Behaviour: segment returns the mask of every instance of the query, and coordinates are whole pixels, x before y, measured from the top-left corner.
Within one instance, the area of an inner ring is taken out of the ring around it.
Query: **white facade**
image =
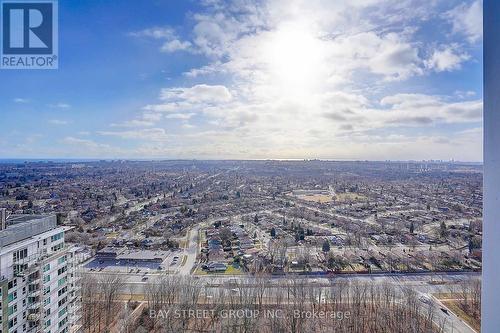
[[[69,287],[68,298],[69,302],[68,313],[70,332],[78,332],[81,328],[81,287],[79,283],[81,278],[80,269],[82,263],[91,258],[91,253],[81,247],[74,245],[68,248],[68,289]]]
[[[73,291],[69,282],[72,273],[71,256],[64,242],[64,232],[69,228],[56,226],[56,216],[25,216],[13,216],[11,226],[8,219],[6,229],[0,231],[0,239],[3,233],[9,232],[8,237],[3,237],[0,250],[0,316],[0,333],[43,332],[52,333],[69,332],[70,313],[75,300]],[[10,239],[12,243],[8,244]]]

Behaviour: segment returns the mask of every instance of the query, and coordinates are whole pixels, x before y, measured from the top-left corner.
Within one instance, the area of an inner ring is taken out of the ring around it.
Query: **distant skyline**
[[[482,162],[469,161],[443,160],[338,160],[316,159],[194,159],[170,159],[152,158],[148,159],[118,158],[114,159],[110,158],[0,158],[0,164],[23,163],[53,162],[54,163],[87,163],[104,161],[105,162],[117,162],[121,161],[128,162],[161,162],[184,161],[209,162],[243,162],[247,161],[258,162],[266,162],[270,161],[279,162],[332,162],[344,162],[349,163],[353,162],[368,163],[401,163],[420,164],[424,163],[435,164],[453,164],[476,165],[482,165]]]
[[[482,1],[388,1],[368,0],[352,1],[302,0],[221,1],[217,0],[189,1],[154,0],[141,2],[119,1],[59,2],[59,70],[0,70],[0,112],[3,126],[0,132],[0,158],[71,159],[314,159],[365,160],[435,160],[482,161]]]

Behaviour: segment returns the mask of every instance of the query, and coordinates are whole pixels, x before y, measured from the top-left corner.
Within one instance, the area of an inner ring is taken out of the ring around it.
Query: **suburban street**
[[[300,278],[307,279],[309,283],[318,288],[322,288],[326,293],[332,285],[343,283],[379,285],[390,284],[402,295],[404,289],[409,288],[419,294],[420,301],[433,306],[435,318],[434,322],[438,325],[444,324],[445,333],[475,333],[473,329],[450,311],[438,300],[432,294],[446,293],[450,292],[450,287],[471,277],[478,277],[480,273],[466,272],[456,273],[401,274],[359,275],[337,275],[330,277],[306,276],[273,276],[264,278],[266,287],[271,289],[287,286],[282,282]],[[234,276],[193,276],[203,287],[204,296],[210,295],[213,290],[219,289],[234,290],[235,286],[239,288],[251,288],[256,286],[252,277],[236,275]],[[151,272],[147,281],[142,280],[141,275],[130,275],[117,272],[103,272],[92,272],[92,274],[104,275],[109,274],[120,274],[126,278],[122,291],[123,295],[131,295],[135,298],[144,299],[144,286],[149,283],[155,283],[155,279],[163,273]],[[178,272],[183,276],[187,277],[192,266],[187,263]],[[190,254],[197,249],[190,246],[186,250],[189,258],[196,258]],[[195,241],[197,233],[194,228],[190,234],[190,240]],[[188,259],[192,264],[192,259]]]

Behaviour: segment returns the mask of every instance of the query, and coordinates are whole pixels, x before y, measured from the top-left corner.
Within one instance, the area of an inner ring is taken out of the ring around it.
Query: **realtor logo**
[[[31,1],[5,0],[1,4],[1,26],[2,30],[1,35],[1,63],[0,67],[3,69],[55,69],[58,67],[57,14],[57,2],[49,0]]]

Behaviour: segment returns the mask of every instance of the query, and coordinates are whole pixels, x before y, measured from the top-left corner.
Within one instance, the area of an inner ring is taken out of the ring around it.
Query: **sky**
[[[422,160],[482,161],[482,1],[421,0],[289,0],[181,1],[167,0],[133,1],[59,1],[59,68],[55,70],[0,70],[0,158],[255,159]]]

